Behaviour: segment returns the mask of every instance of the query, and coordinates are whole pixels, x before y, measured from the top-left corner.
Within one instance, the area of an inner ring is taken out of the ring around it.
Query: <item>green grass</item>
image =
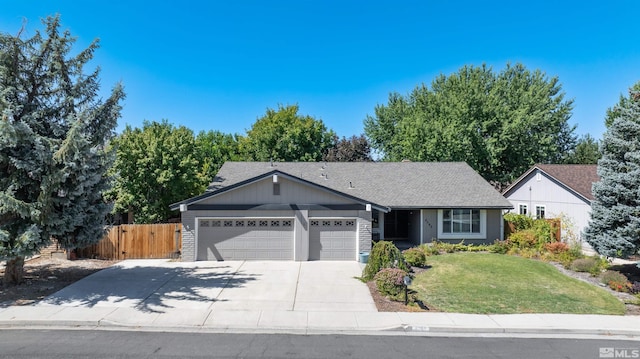
[[[456,253],[427,257],[427,264],[433,267],[417,275],[410,288],[417,292],[418,298],[435,309],[448,312],[492,314],[535,313],[615,314],[622,315],[626,312],[623,303],[605,290],[566,276],[548,263],[512,256],[484,253]]]

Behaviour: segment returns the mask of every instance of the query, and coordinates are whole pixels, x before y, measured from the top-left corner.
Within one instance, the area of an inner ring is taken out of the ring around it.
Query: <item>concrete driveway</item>
[[[164,260],[127,260],[89,276],[57,292],[41,301],[38,306],[59,306],[83,308],[129,308],[144,312],[157,313],[173,312],[177,314],[183,310],[210,310],[214,313],[233,311],[272,311],[329,312],[377,312],[376,308],[366,285],[353,277],[361,276],[361,265],[356,262],[332,261],[294,262],[274,261],[236,261],[187,263]]]

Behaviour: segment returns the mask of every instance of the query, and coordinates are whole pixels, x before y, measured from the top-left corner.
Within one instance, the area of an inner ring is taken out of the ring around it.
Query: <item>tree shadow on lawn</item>
[[[130,267],[116,265],[89,276],[55,293],[40,302],[45,305],[57,305],[77,307],[131,307],[144,312],[155,313],[164,313],[167,309],[178,308],[195,308],[206,307],[216,301],[217,296],[223,288],[241,287],[248,283],[256,280],[261,274],[249,274],[236,272],[237,268],[218,264],[209,266],[187,267],[138,266]]]

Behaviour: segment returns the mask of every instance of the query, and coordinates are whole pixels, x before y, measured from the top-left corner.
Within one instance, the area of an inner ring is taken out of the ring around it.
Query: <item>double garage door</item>
[[[294,260],[294,218],[226,218],[224,219],[198,219],[197,250],[197,260]],[[356,219],[315,219],[311,218],[309,222],[309,260],[356,260]]]

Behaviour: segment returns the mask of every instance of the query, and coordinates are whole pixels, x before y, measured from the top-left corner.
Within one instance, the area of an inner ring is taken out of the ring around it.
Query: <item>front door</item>
[[[384,214],[384,239],[408,239],[409,235],[409,210],[393,210],[390,212]]]

